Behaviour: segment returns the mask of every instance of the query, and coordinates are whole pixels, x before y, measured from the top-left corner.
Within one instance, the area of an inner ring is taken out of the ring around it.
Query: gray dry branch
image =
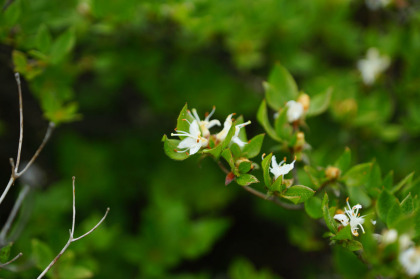
[[[73,183],[72,181],[73,189],[73,210],[72,227],[70,230],[70,236],[67,242],[63,248],[59,253],[53,260],[37,278],[38,279],[43,278],[43,277],[51,268],[58,260],[63,254],[72,242],[78,241],[91,233],[98,228],[105,219],[107,216],[110,209],[109,206],[107,209],[104,215],[100,221],[90,230],[84,234],[80,236],[75,238],[74,236],[75,222],[76,217],[75,196],[75,178],[73,175]]]

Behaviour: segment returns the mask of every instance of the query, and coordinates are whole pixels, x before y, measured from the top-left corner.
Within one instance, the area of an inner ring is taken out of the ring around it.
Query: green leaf
[[[190,156],[183,152],[182,153],[175,151],[177,148],[177,147],[180,142],[180,140],[174,139],[168,139],[166,135],[164,135],[162,139],[162,140],[164,143],[164,151],[167,156],[174,160],[184,160],[188,158]]]
[[[363,249],[363,245],[359,241],[353,240],[348,240],[350,241],[346,241],[343,243],[343,247],[344,247],[351,251],[356,251],[361,250]]]
[[[298,95],[298,89],[295,81],[292,76],[288,71],[288,70],[279,64],[276,64],[270,73],[268,81],[263,83],[265,90],[266,97],[268,105],[274,109],[274,110],[278,110],[282,107],[290,100],[295,100]]]
[[[221,144],[222,145],[222,149],[224,149],[228,147],[229,147],[229,145],[233,136],[234,136],[235,132],[235,125],[232,125],[225,138]]]
[[[361,262],[355,254],[350,251],[361,250],[356,247],[361,247],[361,243],[354,240],[350,241],[346,248],[341,247],[336,245],[333,249],[334,253],[334,264],[337,270],[342,276],[344,278],[348,279],[352,279],[367,278],[366,274],[368,270],[365,264]],[[348,249],[352,247],[354,249]]]
[[[278,116],[275,120],[275,130],[279,138],[284,139],[282,140],[290,141],[293,131],[293,130],[292,126],[288,123],[287,112],[288,108],[286,107],[279,111],[279,115]]]
[[[305,171],[308,175],[311,181],[316,187],[316,188],[320,187],[321,183],[321,173],[313,167],[308,165],[305,165],[304,168]]]
[[[381,170],[378,164],[375,162],[372,167],[369,179],[367,183],[366,188],[368,190],[369,194],[375,198],[377,198],[382,188],[382,177]]]
[[[21,1],[15,1],[15,3],[10,4],[10,6],[4,11],[3,12],[2,17],[4,17],[4,22],[6,26],[10,26],[10,27],[16,24],[18,21],[20,17],[22,8]]]
[[[398,202],[396,202],[390,209],[388,212],[387,216],[386,223],[389,228],[395,228],[395,224],[397,224],[404,216],[403,210]]]
[[[336,222],[331,215],[329,210],[329,206],[328,205],[329,201],[327,193],[325,193],[324,196],[322,203],[322,210],[324,219],[326,224],[330,231],[334,233],[335,234],[337,234],[338,230],[337,231],[337,226]]]
[[[192,118],[188,113],[188,106],[189,105],[185,104],[180,113],[177,119],[177,123],[176,130],[178,131],[182,131],[189,132],[189,129],[190,125],[185,119],[189,121],[190,123],[194,120]],[[184,140],[185,136],[184,136],[179,137]]]
[[[343,177],[340,180],[344,182],[347,186],[351,187],[355,187],[363,185],[367,182],[370,176],[370,172],[372,165],[372,163],[364,163],[355,166],[345,173]]]
[[[244,146],[242,153],[244,157],[249,158],[253,158],[257,156],[260,152],[261,148],[264,138],[265,134],[259,134],[251,139],[249,143]]]
[[[5,263],[9,260],[11,247],[13,246],[13,245],[12,241],[5,246],[0,249],[0,263]]]
[[[272,153],[268,154],[270,155],[265,156],[261,164],[263,171],[264,182],[267,188],[271,189],[272,179],[269,173],[269,168],[271,163]]]
[[[91,278],[95,275],[92,271],[87,268],[82,266],[77,266],[68,265],[61,267],[60,265],[59,269],[60,279],[84,279]]]
[[[50,48],[51,46],[52,38],[50,34],[46,25],[44,24],[42,24],[38,29],[38,31],[36,37],[36,45],[39,51],[40,51],[45,54],[49,53]]]
[[[266,100],[263,100],[258,110],[257,114],[257,118],[258,122],[262,125],[264,129],[271,138],[279,142],[282,142],[282,139],[277,136],[275,129],[271,126],[267,112]]]
[[[331,238],[331,239],[336,240],[350,240],[352,239],[351,226],[349,225],[346,226],[341,228],[336,235]]]
[[[243,186],[247,186],[253,183],[258,183],[259,181],[256,177],[250,174],[243,174],[238,177],[237,177],[236,181],[239,185]]]
[[[239,176],[239,174],[237,168],[236,168],[232,153],[230,150],[231,149],[225,149],[222,153],[222,157],[227,161],[231,169],[231,171],[236,175],[234,176]]]
[[[376,204],[376,209],[379,217],[385,222],[387,221],[388,213],[391,208],[398,202],[396,199],[388,190],[384,189],[379,196],[379,197]]]
[[[413,199],[411,195],[411,193],[409,193],[404,199],[401,203],[401,207],[404,214],[410,214],[414,212],[414,203]]]
[[[54,258],[54,255],[49,246],[48,246],[44,243],[36,239],[33,239],[31,243],[32,247],[32,256],[35,264],[37,268],[41,270],[45,269]]]
[[[289,187],[283,195],[282,193],[282,197],[291,201],[296,204],[301,203],[306,201],[314,195],[315,191],[310,188],[306,186],[300,185],[296,185]]]
[[[71,28],[65,32],[58,37],[54,42],[51,47],[50,55],[50,59],[51,63],[56,64],[57,64],[70,52],[73,47],[75,43],[75,37],[74,30]]]
[[[238,164],[238,169],[239,173],[240,173],[244,174],[249,172],[250,171],[252,166],[252,162],[248,161],[243,161]]]
[[[283,184],[282,177],[278,177],[269,188],[270,191],[281,193],[285,190],[286,186],[284,182]]]
[[[323,214],[321,206],[322,206],[322,201],[320,198],[313,196],[306,201],[304,205],[306,213],[312,218],[317,219],[323,217]]]
[[[385,189],[389,189],[390,190],[392,188],[393,184],[393,176],[394,174],[392,170],[386,175],[386,176],[383,181],[383,185]]]
[[[320,114],[326,111],[327,110],[330,103],[331,98],[333,89],[330,87],[324,92],[317,95],[312,98],[311,97],[310,106],[306,114],[307,117],[312,117]]]
[[[12,52],[12,56],[14,65],[14,71],[22,74],[26,74],[27,70],[27,59],[24,53],[23,53],[19,51],[15,50]]]
[[[411,185],[414,172],[412,172],[404,178],[392,189],[392,193],[394,194],[406,185],[409,187]]]
[[[217,146],[211,149],[203,149],[202,153],[203,152],[204,154],[208,154],[212,155],[217,161],[220,157],[222,152],[222,145],[217,145]]]
[[[350,148],[346,147],[343,153],[338,159],[335,163],[334,166],[335,166],[340,169],[342,174],[343,174],[349,169],[351,162],[351,153]]]

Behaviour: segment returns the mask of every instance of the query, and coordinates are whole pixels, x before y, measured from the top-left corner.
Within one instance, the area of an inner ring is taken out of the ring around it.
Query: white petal
[[[300,119],[303,114],[304,110],[303,105],[295,101],[291,100],[292,101],[287,102],[286,106],[288,107],[287,114],[288,120],[290,123]]]
[[[335,219],[341,222],[343,226],[347,226],[349,222],[349,220],[347,216],[343,214],[337,214],[334,216],[334,220]]]
[[[189,131],[191,135],[192,136],[196,137],[200,135],[201,134],[197,120],[193,120],[193,122],[191,122],[189,129]]]
[[[196,143],[195,145],[191,147],[190,152],[189,150],[190,155],[192,155],[196,153],[200,150],[201,146],[201,145],[200,143]]]
[[[197,143],[196,140],[190,137],[184,139],[178,144],[177,148],[182,149],[188,148],[189,149]]]
[[[221,126],[221,124],[219,120],[215,119],[214,119],[210,121],[206,124],[207,129],[208,128],[209,129],[215,126],[215,125],[220,126]]]

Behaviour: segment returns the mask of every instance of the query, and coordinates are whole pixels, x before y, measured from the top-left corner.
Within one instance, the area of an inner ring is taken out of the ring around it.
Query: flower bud
[[[309,95],[308,95],[304,93],[302,94],[298,97],[297,103],[298,102],[302,105],[305,112],[307,112],[310,106],[310,99]]]
[[[331,180],[339,178],[341,174],[341,170],[336,167],[330,166],[328,166],[325,171],[325,174],[327,178]]]

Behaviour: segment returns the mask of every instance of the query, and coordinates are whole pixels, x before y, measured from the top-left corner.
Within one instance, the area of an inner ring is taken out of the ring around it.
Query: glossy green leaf
[[[189,132],[189,130],[190,124],[187,122],[189,121],[191,123],[193,119],[192,118],[188,113],[188,106],[189,105],[185,104],[178,116],[177,121],[176,131],[182,131]],[[184,136],[180,136],[181,140],[182,139],[186,138]],[[185,119],[188,120],[188,121],[185,121]]]
[[[228,148],[231,142],[231,140],[235,133],[235,125],[232,125],[227,134],[225,138],[221,144],[222,145],[222,149]]]
[[[288,108],[286,107],[282,109],[281,109],[279,113],[277,118],[275,120],[275,130],[277,134],[278,137],[286,141],[290,141],[293,131],[293,127],[288,123],[287,112]]]
[[[393,180],[394,172],[391,170],[385,177],[383,180],[383,185],[385,189],[387,189],[391,190],[391,189],[393,185]]]
[[[295,185],[288,188],[285,193],[282,194],[282,197],[291,201],[296,204],[301,203],[306,201],[314,195],[315,191],[308,187],[303,185]]]
[[[271,163],[272,153],[268,154],[270,155],[265,156],[261,164],[263,171],[264,182],[267,188],[271,189],[272,179],[270,175],[269,168]]]
[[[203,152],[204,154],[208,154],[212,155],[217,161],[220,157],[222,152],[222,145],[217,145],[217,146],[211,149],[203,149],[202,153]]]
[[[414,172],[412,172],[404,178],[392,189],[392,193],[395,193],[401,189],[405,186],[409,187],[411,185],[413,176],[414,176]]]
[[[330,239],[337,240],[350,240],[352,239],[351,226],[349,225],[346,226],[341,228],[335,236]]]
[[[395,228],[395,226],[404,216],[403,210],[398,202],[395,202],[389,210],[387,216],[386,222],[389,228]]]
[[[251,139],[250,142],[246,144],[243,148],[242,155],[247,158],[253,158],[257,156],[260,153],[261,147],[262,146],[265,134],[259,134]]]
[[[344,247],[351,251],[358,251],[363,249],[363,246],[361,242],[354,240],[348,240],[350,241],[346,241],[343,243],[343,247]]]
[[[250,174],[243,174],[236,178],[236,182],[240,185],[243,186],[247,186],[253,183],[258,183],[259,181],[256,177]]]
[[[315,196],[313,196],[307,200],[304,205],[305,210],[308,215],[312,218],[317,219],[323,217],[322,204],[322,200],[319,198]]]
[[[349,169],[351,162],[351,153],[350,148],[346,147],[343,153],[337,160],[334,165],[335,166],[340,169],[342,174],[343,174]]]
[[[73,47],[75,43],[75,34],[74,30],[71,28],[65,32],[58,37],[53,43],[51,47],[50,55],[50,59],[51,63],[56,64],[60,62],[70,51]]]
[[[269,136],[273,139],[277,141],[281,142],[282,140],[277,134],[273,127],[271,126],[267,112],[266,100],[263,100],[258,110],[257,115],[257,119]]]
[[[247,173],[251,170],[252,164],[252,162],[248,161],[243,161],[239,163],[238,167],[238,171],[243,174]]]
[[[284,182],[283,184],[283,180],[282,177],[278,177],[269,188],[270,191],[281,193],[286,189],[286,186]]]
[[[295,81],[291,75],[286,68],[279,64],[276,64],[272,70],[271,70],[268,82],[264,82],[263,84],[268,105],[275,110],[278,110],[285,105],[288,101],[297,99],[298,93],[298,89]]]
[[[36,45],[39,50],[40,51],[45,54],[49,53],[50,47],[51,47],[52,39],[51,35],[46,25],[44,24],[42,24],[38,29],[38,31],[36,37]]]
[[[311,98],[310,105],[308,110],[306,114],[307,117],[312,117],[320,114],[326,111],[327,110],[330,103],[331,98],[333,89],[332,88],[328,88],[325,92],[319,94]]]
[[[168,139],[166,135],[164,135],[162,139],[162,140],[164,143],[164,151],[166,155],[172,159],[177,160],[184,160],[188,158],[190,156],[185,152],[177,152],[176,150],[180,140],[174,139]]]
[[[329,201],[327,193],[325,193],[322,202],[322,210],[324,219],[326,224],[330,231],[334,233],[335,234],[337,234],[338,230],[337,231],[337,226],[336,221],[332,218],[334,217],[330,214],[329,207]]]
[[[352,187],[356,187],[364,185],[368,180],[370,176],[370,172],[372,165],[372,163],[364,163],[355,166],[345,173],[340,180],[344,182],[347,186]]]
[[[379,217],[385,222],[387,221],[388,213],[389,211],[392,207],[393,206],[399,202],[397,200],[388,190],[384,189],[379,196],[376,205],[376,209]]]
[[[410,192],[404,199],[401,203],[401,207],[404,214],[410,214],[414,212],[414,201]]]

